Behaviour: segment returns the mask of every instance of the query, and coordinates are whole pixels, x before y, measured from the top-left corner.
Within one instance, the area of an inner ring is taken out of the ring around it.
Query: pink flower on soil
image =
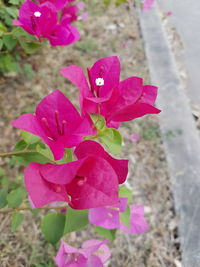
[[[89,220],[91,224],[99,226],[108,229],[120,229],[125,232],[131,234],[140,234],[145,232],[148,231],[149,227],[144,217],[144,208],[143,206],[139,206],[131,205],[130,210],[130,225],[129,227],[123,224],[120,220],[120,213],[126,212],[125,211],[127,207],[128,199],[126,198],[119,198],[119,201],[117,205],[95,208],[89,210]]]
[[[134,135],[130,135],[130,140],[135,143],[136,142],[138,142],[141,138],[141,136],[136,134],[132,134]]]
[[[108,57],[98,60],[88,71],[89,85],[82,69],[78,66],[72,65],[61,70],[60,73],[77,86],[80,90],[80,102],[83,115],[84,113],[96,113],[100,112],[101,115],[105,117],[108,127],[113,127],[118,128],[121,121],[127,121],[149,114],[159,113],[161,111],[153,106],[157,96],[157,87],[149,85],[143,85],[142,79],[137,77],[131,77],[120,82],[120,63],[117,56]]]
[[[144,0],[143,3],[143,10],[146,11],[151,10],[149,9],[153,8],[155,0]]]
[[[58,90],[56,90],[50,94],[43,99],[38,105],[36,109],[35,114],[25,114],[21,115],[18,119],[12,122],[12,125],[15,127],[31,133],[38,136],[49,146],[53,153],[55,160],[58,160],[62,158],[64,154],[64,148],[70,148],[75,146],[79,144],[82,140],[84,136],[88,136],[94,134],[88,118],[82,118],[76,109],[66,97],[63,93]]]
[[[82,244],[82,248],[78,249],[75,248],[70,246],[66,243],[62,242],[61,243],[59,250],[55,259],[55,263],[56,263],[58,267],[105,267],[104,263],[109,259],[111,255],[108,246],[106,245],[107,241],[106,240],[102,241],[97,239],[92,239],[94,240],[87,240]]]
[[[50,42],[52,46],[61,45],[68,45],[80,39],[80,34],[74,26],[70,25],[63,25],[57,23],[58,19],[57,13],[53,4],[49,2],[45,2],[40,5],[38,5],[33,2],[29,0],[26,0],[21,6],[19,10],[19,19],[13,21],[13,25],[21,27],[30,34],[36,36],[40,41],[42,37],[43,38],[47,38]]]
[[[100,144],[94,141],[88,140],[89,141],[85,141],[80,144],[76,148],[74,152],[78,159],[81,159],[87,156],[95,156],[104,158],[112,167],[116,173],[118,177],[118,183],[121,184],[125,182],[128,172],[128,160],[115,159],[108,154]]]
[[[33,205],[37,208],[53,202],[60,201],[67,202],[73,209],[86,209],[116,204],[118,200],[118,178],[115,172],[109,163],[101,157],[93,156],[88,156],[82,159],[64,164],[59,165],[49,164],[42,165],[37,163],[31,163],[25,170],[25,185]]]

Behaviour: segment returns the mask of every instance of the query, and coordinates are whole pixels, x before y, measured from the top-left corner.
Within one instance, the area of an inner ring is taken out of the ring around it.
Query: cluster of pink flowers
[[[102,241],[97,239],[92,239],[94,240],[88,240],[83,243],[81,249],[77,249],[68,245],[68,244],[62,242],[57,255],[55,259],[56,264],[60,267],[105,267],[104,263],[108,260],[111,254],[110,253],[108,246],[106,245],[107,241],[106,240]]]
[[[52,46],[62,46],[72,44],[80,39],[80,35],[78,31],[71,23],[77,20],[79,11],[84,8],[84,3],[80,2],[79,4],[75,5],[70,4],[75,0],[38,0],[37,3],[33,2],[30,0],[26,0],[21,6],[19,10],[19,19],[13,21],[13,25],[21,27],[30,34],[36,36],[39,41],[43,38],[47,38]],[[83,20],[86,16],[86,13],[83,13]]]
[[[157,87],[143,84],[142,78],[131,77],[120,82],[120,63],[117,56],[99,59],[88,71],[88,82],[83,71],[79,66],[69,66],[59,72],[76,85],[80,91],[80,99],[81,115],[61,91],[56,90],[44,98],[38,105],[34,114],[23,114],[16,120],[12,122],[13,126],[39,136],[52,152],[56,161],[64,157],[65,148],[74,148],[73,153],[77,160],[61,164],[46,163],[48,164],[30,163],[25,172],[25,184],[30,200],[36,208],[58,201],[66,202],[72,209],[89,209],[89,222],[94,225],[109,229],[119,229],[130,234],[138,234],[148,231],[148,225],[144,217],[144,207],[131,205],[129,209],[130,215],[130,224],[125,225],[119,216],[128,209],[128,198],[119,196],[119,186],[126,181],[128,172],[128,160],[122,159],[116,159],[109,155],[97,141],[83,139],[98,136],[98,129],[91,119],[90,114],[96,114],[105,118],[106,126],[119,128],[121,122],[132,120],[147,114],[161,112],[154,105],[157,94]],[[104,260],[95,253],[101,246],[105,246],[105,242],[94,241],[94,247],[89,241],[83,244],[83,248],[79,250],[73,248],[63,243],[56,259],[58,266],[78,266],[79,262],[81,266],[103,266]],[[61,264],[64,256],[66,265]],[[75,261],[77,265],[69,265]]]

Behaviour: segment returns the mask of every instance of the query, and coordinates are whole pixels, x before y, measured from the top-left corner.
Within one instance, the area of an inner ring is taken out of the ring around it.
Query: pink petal
[[[157,93],[158,88],[154,86],[149,85],[145,85],[143,88],[143,92],[142,94],[143,96],[140,102],[140,103],[144,103],[152,105],[154,105],[155,101],[156,101]]]
[[[40,172],[43,178],[47,181],[51,183],[62,185],[65,185],[70,183],[76,175],[77,172],[80,167],[84,161],[85,160],[78,160],[80,161],[69,162],[69,163],[57,165],[48,163],[49,164],[41,165],[40,170]]]
[[[11,123],[12,125],[13,126],[17,128],[22,130],[27,131],[42,138],[45,138],[45,135],[42,128],[39,123],[37,117],[33,114],[31,114],[27,113],[22,115],[17,119]]]
[[[83,71],[81,67],[75,65],[71,65],[71,66],[65,68],[61,70],[60,69],[60,74],[61,74],[74,84],[74,85],[80,89],[83,96],[92,96],[92,95],[89,88],[86,78]]]
[[[102,206],[112,205],[118,202],[118,182],[117,177],[114,171],[110,165],[103,158],[95,157],[90,156],[90,157],[85,158],[84,162],[78,171],[77,175],[69,185],[66,185],[67,192],[71,197],[71,202],[70,204],[72,208],[77,209],[83,209],[94,208]]]
[[[88,259],[87,263],[87,267],[95,267],[93,266],[98,267],[104,267],[104,266],[101,260],[98,256],[94,255],[91,255]]]
[[[141,234],[148,231],[149,230],[149,226],[144,217],[144,206],[141,206],[131,205],[130,210],[131,213],[130,218],[130,228],[122,224],[120,228],[125,232],[129,233],[130,234]]]
[[[130,135],[130,140],[133,142],[138,142],[141,138],[141,136],[140,135],[132,134],[134,135]]]
[[[141,78],[137,77],[131,77],[129,78],[128,78],[123,81],[121,81],[119,85],[120,93],[124,101],[124,103],[122,104],[126,105],[131,104],[136,102],[141,95],[143,91],[143,81]]]
[[[119,85],[120,71],[120,63],[118,57],[114,56],[111,57],[106,57],[99,60],[95,62],[93,66],[90,68],[88,72],[90,80],[91,86],[92,87],[94,91],[99,92],[97,97],[101,97],[107,99],[111,96],[113,88]],[[97,79],[102,77],[104,81],[104,85],[100,86],[100,89],[96,84],[96,79]]]
[[[47,0],[50,2],[54,5],[57,10],[61,10],[65,5],[68,1],[69,0]],[[44,3],[48,1],[45,0],[39,0],[40,3]]]
[[[102,241],[97,239],[93,239],[91,240],[87,240],[83,242],[82,246],[83,250],[89,251],[91,252],[89,253],[96,252],[95,254],[100,258],[103,263],[107,261],[110,258],[111,254],[109,248],[106,244],[107,244],[107,240]]]
[[[119,214],[119,210],[112,209],[105,207],[101,207],[97,208],[91,209],[89,211],[89,220],[91,224],[102,227],[108,229],[116,229],[120,227],[120,221]]]
[[[52,46],[63,46],[71,44],[79,40],[80,39],[80,35],[78,31],[74,26],[70,25],[69,25],[66,27],[65,27],[61,25],[56,25],[53,31],[47,37],[49,40]]]
[[[100,144],[94,141],[89,140],[83,142],[77,146],[74,152],[78,159],[80,159],[86,156],[90,155],[94,155],[102,157],[112,166],[116,173],[118,177],[119,183],[122,184],[126,179],[128,172],[128,160],[123,160],[115,159],[108,154]]]
[[[161,112],[162,111],[148,104],[143,103],[139,103],[137,104],[132,104],[127,106],[116,112],[112,114],[108,120],[109,121],[115,121],[119,122],[132,120],[136,118],[141,117],[147,114],[157,114]]]
[[[40,173],[40,169],[41,165],[37,163],[31,163],[26,167],[24,176],[25,180],[25,186],[32,201],[34,206],[37,208],[41,207],[53,202],[58,201],[63,201],[68,202],[68,200],[66,192],[62,191],[60,190],[62,190],[61,186],[58,190],[62,192],[57,193],[56,190],[52,190],[52,189],[48,183],[43,179]]]
[[[100,226],[107,229],[115,229],[120,228],[120,217],[119,215],[120,213],[125,211],[127,206],[128,200],[127,198],[119,198],[119,200],[118,204],[108,207],[103,207],[92,209],[89,210],[89,220],[91,224],[95,225]]]
[[[87,259],[83,253],[79,250],[70,246],[62,241],[58,252],[55,258],[55,263],[56,263],[58,267],[86,267]]]

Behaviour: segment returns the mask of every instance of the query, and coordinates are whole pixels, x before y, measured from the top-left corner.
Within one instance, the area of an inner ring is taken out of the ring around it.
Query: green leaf
[[[132,190],[124,186],[123,186],[119,188],[119,196],[122,197],[127,197],[128,199],[128,203],[132,203],[133,199]]]
[[[88,210],[76,210],[69,207],[67,208],[66,217],[65,226],[64,230],[64,234],[65,234],[76,231],[80,229],[85,227],[88,223]]]
[[[14,38],[12,37],[14,36],[9,35],[7,36],[3,36],[3,42],[8,50],[11,51],[12,51],[12,50],[15,46],[17,42],[18,41]]]
[[[108,229],[97,226],[94,226],[94,230],[99,234],[104,237],[112,241],[113,241],[115,240],[116,232],[118,230],[114,229]]]
[[[39,50],[40,49],[42,45],[42,43],[34,42],[28,42],[24,40],[20,39],[19,38],[19,42],[20,44],[27,54],[32,54]]]
[[[13,18],[17,18],[18,16],[18,8],[14,6],[10,6],[12,7],[6,7],[5,9],[8,14]]]
[[[120,214],[120,219],[122,223],[128,227],[130,227],[130,208],[128,207],[125,212],[121,213]]]
[[[0,39],[0,51],[2,49],[3,45],[3,41],[4,40]]]
[[[9,3],[15,5],[19,5],[20,3],[20,1],[18,0],[9,0]]]
[[[19,72],[20,70],[20,68],[18,64],[17,64],[12,56],[7,54],[7,55],[4,56],[2,60],[2,63],[4,67],[5,71],[10,72]]]
[[[98,114],[97,114],[93,113],[95,114],[90,114],[90,116],[94,124],[97,129],[98,130],[102,130],[104,129],[106,125],[106,121],[105,121],[104,117]]]
[[[27,144],[33,144],[40,141],[40,138],[37,136],[25,131],[21,130],[22,138]]]
[[[11,191],[7,196],[7,198],[8,206],[13,208],[17,208],[21,204],[24,199],[26,195],[26,190],[22,187],[18,187],[18,188]]]
[[[106,128],[100,135],[99,133],[99,138],[102,143],[104,143],[112,154],[119,154],[121,150],[122,140],[122,138],[120,134],[116,129],[112,128]]]
[[[45,157],[53,161],[54,159],[53,155],[49,147],[42,148],[40,144],[39,143],[36,147],[37,152],[38,152]]]
[[[0,209],[6,206],[7,204],[7,198],[6,200],[7,195],[6,191],[3,189],[1,189],[0,192]]]
[[[24,214],[18,213],[19,212],[15,212],[12,214],[11,223],[11,231],[14,232],[15,232],[18,227],[20,226],[23,221],[24,217]]]
[[[41,224],[41,229],[44,236],[47,241],[53,244],[57,243],[63,235],[64,231],[65,223],[65,214],[57,213],[49,213],[43,217]]]
[[[43,164],[50,162],[52,162],[51,160],[36,150],[38,143],[30,144],[28,145],[24,140],[20,140],[16,145],[14,149],[14,151],[32,150],[34,151],[29,153],[23,152],[18,155],[14,156],[12,159],[12,163],[21,165],[25,166],[29,164],[31,162],[35,162]]]

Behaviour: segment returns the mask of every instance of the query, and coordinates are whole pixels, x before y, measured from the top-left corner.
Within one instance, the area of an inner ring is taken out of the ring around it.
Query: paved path
[[[158,85],[159,89],[159,94],[157,104],[162,110],[159,116],[162,135],[168,162],[176,211],[179,218],[179,234],[181,243],[182,259],[182,263],[184,267],[200,267],[200,140],[193,118],[190,105],[189,100],[181,83],[176,67],[174,56],[171,52],[167,37],[160,18],[158,9],[155,8],[150,11],[140,13],[140,21],[147,59],[149,63],[150,72],[152,83]]]
[[[176,29],[183,43],[185,49],[185,53],[184,57],[187,71],[189,75],[189,80],[190,86],[189,91],[189,95],[191,98],[192,102],[200,107],[200,0],[157,0],[161,10],[166,11],[172,11],[173,15],[170,18],[171,23]]]

